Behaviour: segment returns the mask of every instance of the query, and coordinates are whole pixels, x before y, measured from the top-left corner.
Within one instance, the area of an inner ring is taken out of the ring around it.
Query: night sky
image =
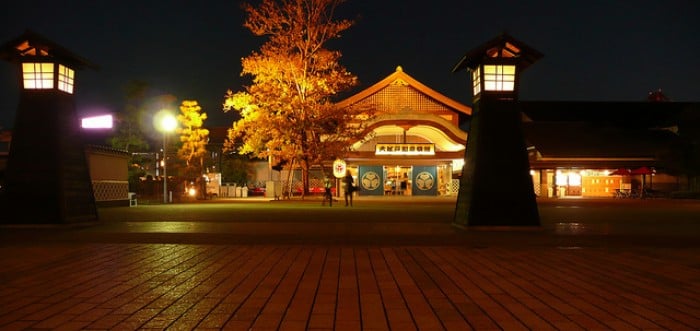
[[[521,83],[521,100],[644,101],[649,91],[660,89],[674,101],[700,101],[700,0],[678,1],[611,1],[607,0],[559,1],[349,0],[339,8],[338,17],[357,18],[356,24],[328,46],[344,53],[341,61],[361,82],[355,92],[374,84],[401,65],[408,74],[449,97],[470,105],[469,81],[465,72],[454,74],[450,71],[465,52],[505,31],[544,54],[544,58],[525,71]],[[0,44],[9,41],[30,28],[101,67],[98,71],[79,71],[76,84],[78,112],[84,114],[118,111],[124,102],[123,88],[128,81],[145,80],[156,91],[199,102],[210,117],[209,125],[229,125],[233,116],[221,112],[222,97],[227,89],[240,90],[248,80],[240,77],[240,59],[259,47],[263,40],[242,27],[243,14],[238,1],[204,0],[154,0],[90,1],[22,0],[3,4],[0,13]],[[17,77],[14,66],[4,62],[0,67],[0,127],[12,128],[18,99]]]

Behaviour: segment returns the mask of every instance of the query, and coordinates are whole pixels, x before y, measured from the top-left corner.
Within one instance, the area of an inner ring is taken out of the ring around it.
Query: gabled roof
[[[27,29],[23,34],[12,40],[11,40],[0,46],[0,59],[12,62],[17,62],[26,57],[49,58],[53,58],[66,61],[78,68],[88,67],[94,69],[98,69],[98,67],[87,60],[75,54],[62,46],[35,32]]]
[[[383,90],[392,85],[397,84],[410,86],[418,92],[426,96],[435,102],[456,112],[462,113],[467,115],[471,115],[472,111],[471,107],[467,106],[444,95],[434,90],[423,84],[403,71],[402,67],[398,66],[395,72],[368,88],[352,96],[337,103],[336,105],[341,108],[345,108],[358,103]]]

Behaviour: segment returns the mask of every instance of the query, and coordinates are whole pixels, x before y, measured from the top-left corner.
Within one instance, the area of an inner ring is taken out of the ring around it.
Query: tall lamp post
[[[167,134],[173,132],[177,126],[177,119],[168,110],[162,110],[156,114],[154,118],[154,125],[157,129],[163,133],[163,196],[163,201],[166,205],[168,203],[167,184],[167,172],[166,167],[167,159],[166,154],[167,156],[166,150]]]
[[[540,222],[531,175],[518,100],[519,78],[522,71],[541,58],[542,54],[507,34],[503,34],[466,53],[452,71],[455,72],[465,69],[470,72],[474,104],[457,201],[454,224],[458,226],[539,226]]]
[[[28,30],[17,38],[0,44],[0,60],[11,62],[17,71],[19,94],[11,144],[4,174],[5,181],[0,199],[0,224],[44,224],[93,222],[98,220],[95,198],[90,175],[75,105],[75,94],[79,89],[79,70],[87,68],[98,69],[94,65],[58,44],[34,32]],[[39,154],[42,161],[37,162]]]

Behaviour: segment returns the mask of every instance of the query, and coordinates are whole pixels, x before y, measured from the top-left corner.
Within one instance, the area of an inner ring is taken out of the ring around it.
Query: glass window
[[[568,184],[571,186],[581,186],[581,175],[573,172],[572,172],[568,174]]]
[[[52,89],[53,87],[54,70],[53,63],[22,63],[23,77],[23,84],[25,89]]]
[[[58,71],[58,89],[62,91],[66,92],[73,95],[74,81],[74,70],[59,64]]]
[[[568,184],[568,176],[565,174],[557,173],[555,176],[555,184],[558,186],[567,186]]]
[[[481,91],[481,87],[480,70],[478,66],[476,69],[472,70],[473,93],[473,95],[478,95]]]
[[[515,65],[484,65],[484,90],[489,91],[513,91],[515,86]]]

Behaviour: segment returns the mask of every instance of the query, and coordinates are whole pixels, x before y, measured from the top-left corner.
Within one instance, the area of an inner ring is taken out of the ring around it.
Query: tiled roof
[[[570,102],[562,101],[556,102],[526,101],[519,104],[526,119],[523,127],[528,146],[533,147],[544,157],[569,158],[629,158],[642,157],[657,158],[662,153],[667,153],[682,140],[691,141],[700,139],[700,103],[658,102]]]
[[[569,157],[573,158],[596,157],[655,157],[660,150],[668,148],[668,146],[676,141],[677,136],[671,132],[664,130],[654,130],[619,128],[580,122],[530,122],[523,124],[524,135],[528,146],[533,146],[543,157]]]
[[[87,144],[89,145],[85,145],[85,149],[89,151],[99,152],[111,154],[116,154],[128,156],[129,152],[119,149],[108,146],[102,145],[97,145]]]
[[[654,128],[678,125],[685,113],[690,112],[700,113],[700,103],[666,102],[585,102],[551,101],[520,101],[520,107],[523,113],[531,120],[535,122],[549,121],[564,122],[583,122],[595,124],[601,126],[610,126],[626,128]]]

